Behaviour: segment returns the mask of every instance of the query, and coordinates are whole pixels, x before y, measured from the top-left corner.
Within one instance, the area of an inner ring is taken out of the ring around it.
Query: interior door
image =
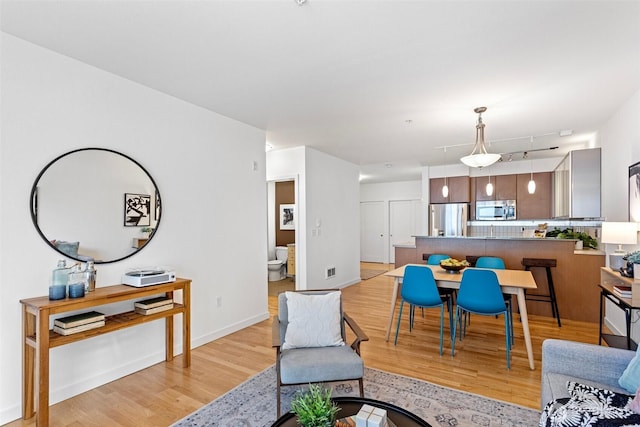
[[[389,242],[389,263],[395,263],[395,250],[394,245],[404,243],[413,242],[416,234],[416,228],[415,205],[416,201],[390,201],[389,208],[390,237]]]
[[[361,226],[360,241],[361,261],[383,263],[385,259],[386,234],[385,229],[385,202],[379,202],[361,202]]]

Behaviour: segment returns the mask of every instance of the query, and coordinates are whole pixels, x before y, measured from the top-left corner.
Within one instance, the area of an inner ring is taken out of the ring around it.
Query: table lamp
[[[602,227],[601,242],[603,243],[618,244],[617,248],[613,253],[609,255],[609,264],[611,269],[618,271],[625,263],[622,258],[626,253],[622,248],[623,243],[637,245],[637,233],[638,231],[637,224],[633,222],[603,222]]]

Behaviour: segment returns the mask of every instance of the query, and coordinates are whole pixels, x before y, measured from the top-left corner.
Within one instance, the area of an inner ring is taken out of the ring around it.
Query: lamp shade
[[[637,244],[637,224],[632,222],[602,222],[602,235],[601,239],[602,243],[619,244],[617,245],[628,244]]]
[[[470,167],[479,168],[490,166],[496,162],[501,158],[500,154],[490,153],[485,153],[483,154],[473,154],[460,158],[461,162]]]

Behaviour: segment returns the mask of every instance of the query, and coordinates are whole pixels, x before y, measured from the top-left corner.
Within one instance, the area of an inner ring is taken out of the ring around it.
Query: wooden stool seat
[[[545,268],[548,286],[549,294],[546,295],[542,294],[531,294],[527,295],[525,291],[525,299],[535,301],[550,302],[553,317],[557,319],[558,326],[561,327],[561,322],[556,297],[551,271],[551,267],[556,267],[557,263],[557,259],[533,258],[523,258],[521,263],[525,268],[525,270],[530,270],[530,268],[537,267]]]

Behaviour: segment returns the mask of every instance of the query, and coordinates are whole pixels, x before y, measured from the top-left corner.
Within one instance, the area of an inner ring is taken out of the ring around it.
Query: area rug
[[[361,280],[367,280],[380,275],[386,272],[386,270],[366,269],[362,269],[361,268],[360,273]]]
[[[364,387],[365,397],[388,402],[407,409],[422,418],[434,427],[445,426],[480,426],[484,427],[503,426],[513,426],[530,427],[539,425],[540,412],[535,410],[439,386],[423,381],[365,367]],[[174,424],[174,427],[234,426],[251,427],[270,426],[276,419],[276,400],[275,367],[271,366],[227,393]],[[357,381],[330,383],[333,390],[333,396],[358,396]],[[295,386],[283,387],[283,413],[288,412],[291,398],[299,388]]]

